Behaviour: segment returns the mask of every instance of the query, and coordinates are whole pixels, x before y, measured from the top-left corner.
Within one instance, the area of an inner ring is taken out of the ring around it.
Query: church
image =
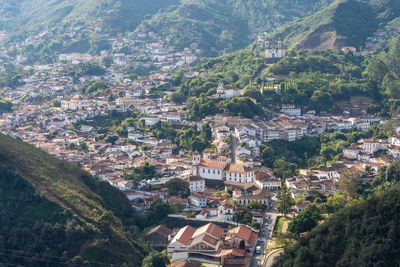
[[[270,42],[270,40],[267,40],[265,43],[265,54],[267,59],[271,59],[284,58],[286,55],[286,49],[284,49],[282,45],[282,41],[280,40],[275,43]]]
[[[221,161],[212,160],[209,153],[203,153],[203,159],[200,154],[201,153],[195,152],[193,155],[193,176],[199,176],[205,179],[225,181],[232,182],[245,183],[249,183],[253,182],[255,177],[254,170],[250,168],[246,167],[241,164],[230,163]]]

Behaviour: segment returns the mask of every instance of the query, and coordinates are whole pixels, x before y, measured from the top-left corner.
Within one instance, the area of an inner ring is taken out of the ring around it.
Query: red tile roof
[[[157,232],[166,237],[168,237],[170,233],[171,235],[172,230],[171,230],[168,228],[162,225],[160,225],[150,230],[146,235],[149,235],[153,233]]]
[[[210,160],[201,160],[199,166],[211,168],[218,169],[224,169],[224,167],[228,164],[225,162],[216,161]]]
[[[255,233],[250,229],[246,227],[241,225],[242,226],[239,226],[230,230],[229,231],[230,234],[236,234],[236,236],[240,239],[244,240],[248,243],[253,246],[255,245],[258,238],[258,235]]]

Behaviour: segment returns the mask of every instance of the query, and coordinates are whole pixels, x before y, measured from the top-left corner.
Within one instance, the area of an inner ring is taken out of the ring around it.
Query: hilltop
[[[285,43],[292,47],[312,49],[327,49],[332,48],[336,49],[345,46],[353,46],[357,48],[364,44],[365,39],[375,31],[389,23],[400,15],[400,3],[395,0],[337,0],[328,7],[308,17],[289,23],[277,31],[273,36],[275,38],[283,39]]]
[[[134,234],[125,230],[127,226],[135,225],[136,221],[135,215],[126,197],[107,183],[98,181],[87,173],[74,165],[60,160],[28,144],[0,134],[0,222],[2,226],[0,230],[0,254],[7,254],[1,260],[7,264],[19,264],[33,266],[47,266],[64,265],[68,263],[82,263],[86,261],[93,264],[110,264],[134,266],[140,265],[143,257],[143,248],[137,242]]]

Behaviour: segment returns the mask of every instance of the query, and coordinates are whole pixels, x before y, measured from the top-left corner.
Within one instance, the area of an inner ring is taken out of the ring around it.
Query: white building
[[[190,176],[188,180],[189,184],[190,191],[192,194],[203,190],[206,186],[205,185],[205,179],[199,176]]]

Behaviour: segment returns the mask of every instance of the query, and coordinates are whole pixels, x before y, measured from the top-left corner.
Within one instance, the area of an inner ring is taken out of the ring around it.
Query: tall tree
[[[278,192],[277,197],[277,207],[278,211],[282,213],[286,216],[286,215],[291,209],[291,208],[294,204],[295,203],[290,193],[287,189],[287,187],[285,183],[282,184],[282,189]]]

